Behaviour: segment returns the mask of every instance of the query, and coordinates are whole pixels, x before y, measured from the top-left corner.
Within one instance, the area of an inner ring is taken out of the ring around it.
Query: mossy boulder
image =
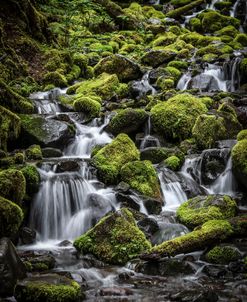
[[[45,74],[44,77],[43,81],[45,85],[51,85],[51,84],[55,86],[56,87],[66,87],[68,84],[66,77],[59,72],[57,71],[53,71]]]
[[[232,157],[233,169],[234,172],[239,182],[247,188],[247,138],[246,140],[245,138],[241,140],[237,142],[237,143],[233,148],[231,152]]]
[[[0,229],[0,238],[3,237],[15,237],[23,220],[24,216],[22,210],[18,205],[11,201],[0,196],[0,222],[1,220]]]
[[[230,196],[224,195],[210,195],[208,196],[198,196],[194,198],[190,199],[179,207],[177,211],[177,217],[182,223],[191,228],[193,228],[206,222],[213,219],[223,219],[230,218],[235,216],[237,207],[236,203]]]
[[[25,178],[26,182],[26,193],[30,195],[31,195],[37,192],[39,188],[40,180],[40,175],[36,167],[32,165],[27,165],[21,169],[21,171]]]
[[[161,200],[161,194],[159,181],[157,173],[153,166],[151,162],[146,160],[147,161],[133,161],[126,164],[122,167],[120,172],[121,180],[128,184],[133,189],[137,191],[141,194],[147,196]]]
[[[212,148],[215,144],[216,141],[219,140],[223,139],[227,137],[227,131],[225,127],[225,125],[224,118],[216,115],[209,115],[203,114],[198,117],[192,130],[192,135],[195,140],[198,147],[204,149]]]
[[[134,143],[126,134],[119,134],[112,142],[101,149],[94,155],[92,159],[92,163],[97,169],[99,178],[106,184],[112,184],[117,183],[119,176],[119,172],[123,165],[131,161],[139,160],[140,156],[139,152]]]
[[[125,84],[121,84],[116,74],[112,74],[102,73],[101,75],[96,78],[92,79],[79,83],[75,84],[76,88],[76,93],[82,96],[86,96],[88,97],[93,96],[97,96],[103,99],[104,100],[108,100],[112,98],[113,96],[117,95],[121,96],[127,93],[127,85]]]
[[[98,224],[83,235],[75,240],[74,243],[75,248],[80,252],[84,254],[91,253],[99,259],[110,264],[124,264],[133,258],[137,257],[141,253],[150,249],[151,245],[145,237],[144,233],[137,227],[135,220],[131,212],[128,209],[124,208],[114,213],[107,216],[101,219]]]
[[[26,192],[26,183],[25,178],[21,171],[19,171],[15,169],[9,169],[1,171],[0,172],[0,196],[9,199],[14,202],[18,204],[20,204],[24,197]]]
[[[151,121],[155,131],[163,135],[168,139],[175,140],[183,140],[191,136],[192,129],[198,116],[202,114],[207,112],[207,108],[203,102],[199,99],[189,94],[178,94],[167,101],[158,104],[151,109]]]
[[[150,160],[153,164],[157,164],[165,160],[169,157],[174,156],[178,157],[181,163],[182,163],[184,159],[184,155],[182,151],[178,148],[155,147],[149,147],[142,150],[141,151],[141,160]]]
[[[43,147],[49,146],[50,147],[59,147],[67,144],[69,140],[73,138],[75,134],[75,131],[71,124],[50,118],[48,119],[44,116],[36,114],[31,115],[20,115],[22,126],[22,131],[20,136],[21,140],[21,144],[29,146],[29,145],[34,143]]]
[[[145,53],[141,59],[142,63],[149,66],[156,67],[164,63],[167,63],[171,61],[175,58],[177,53],[176,51],[166,50],[151,50],[146,53]]]
[[[167,167],[172,170],[177,171],[181,166],[181,162],[179,158],[177,156],[173,155],[174,156],[171,156],[166,159],[165,160],[164,162]]]
[[[111,120],[107,127],[107,130],[115,135],[120,133],[124,133],[129,134],[138,131],[139,128],[144,124],[148,117],[148,114],[142,109],[134,109],[128,108],[118,112]]]
[[[34,276],[30,277],[18,282],[16,286],[14,295],[17,301],[21,301],[26,302],[34,301],[41,302],[41,301],[48,302],[75,302],[80,301],[80,298],[83,298],[79,284],[75,281],[63,276],[55,274],[42,274],[44,275]]]
[[[230,263],[231,262],[241,259],[241,254],[239,250],[235,247],[234,246],[222,245],[218,245],[208,251],[205,256],[206,260],[211,263],[218,264],[226,265]]]
[[[39,145],[33,145],[31,146],[27,149],[25,151],[25,155],[26,159],[31,160],[42,160],[43,157],[41,149]]]
[[[121,82],[127,82],[133,80],[139,79],[141,77],[142,73],[138,64],[127,58],[121,55],[115,54],[108,57],[104,58],[94,67],[94,71],[95,75],[99,75],[105,72],[105,73],[112,74],[116,74]]]
[[[98,117],[101,109],[101,105],[98,101],[93,99],[93,98],[88,97],[84,96],[86,97],[80,97],[75,100],[73,105],[75,110],[76,111],[84,113],[87,119],[91,120],[92,119]]]
[[[210,220],[205,222],[202,226],[197,228],[193,231],[182,236],[163,242],[163,243],[152,248],[149,253],[141,255],[141,258],[145,260],[158,260],[163,257],[168,256],[173,256],[184,253],[187,253],[203,249],[210,245],[220,242],[232,236],[234,232],[230,222],[223,220]]]
[[[245,130],[240,131],[237,136],[237,140],[240,141],[244,139],[247,139],[247,129],[243,129]]]

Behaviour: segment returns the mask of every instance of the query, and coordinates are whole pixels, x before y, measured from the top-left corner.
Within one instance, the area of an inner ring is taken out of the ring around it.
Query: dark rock
[[[49,148],[44,148],[42,149],[42,153],[43,157],[48,158],[58,157],[62,157],[63,155],[62,151],[56,148],[51,148],[47,147]]]
[[[21,115],[22,127],[22,131],[20,137],[21,143],[28,146],[31,144],[38,144],[43,147],[59,147],[68,144],[69,140],[73,138],[75,134],[74,129],[68,123],[55,120],[42,115],[37,115],[34,114],[30,115]]]
[[[159,231],[159,226],[155,219],[147,217],[139,221],[138,222],[137,224],[140,229],[144,232],[147,238],[151,238],[155,233]]]
[[[14,290],[17,280],[19,280],[25,278],[26,274],[26,270],[24,265],[17,254],[14,246],[11,241],[7,238],[4,238],[0,239],[0,296],[4,297],[13,295]]]
[[[29,272],[36,271],[40,271],[38,272],[45,271],[46,271],[55,267],[55,258],[49,253],[37,255],[36,253],[29,253],[25,254],[25,252],[21,257],[26,267]]]
[[[118,202],[122,204],[120,205],[123,207],[129,207],[135,210],[139,211],[140,209],[140,203],[139,205],[138,200],[135,196],[131,195],[127,195],[122,193],[117,193],[116,196]]]
[[[171,61],[175,58],[176,54],[175,52],[162,50],[149,50],[141,59],[142,63],[153,67],[157,67],[162,64],[165,63],[167,63]]]
[[[132,290],[128,288],[116,287],[107,287],[100,289],[99,295],[102,296],[126,296],[133,295],[133,291]]]
[[[60,162],[57,166],[56,172],[58,173],[69,172],[79,171],[80,170],[80,166],[77,161],[69,160],[71,161],[66,161]]]
[[[115,190],[120,192],[123,193],[127,193],[129,191],[130,187],[128,184],[122,181],[116,186]]]
[[[171,300],[173,301],[192,302],[217,302],[218,300],[218,296],[215,292],[211,290],[203,291],[202,292],[197,290],[182,290],[182,291],[178,293],[171,296]]]
[[[61,113],[63,114],[59,114],[55,116],[54,115],[54,119],[59,121],[64,122],[71,124],[73,124],[73,123],[70,118],[69,115],[65,114]]]
[[[155,262],[149,262],[141,261],[136,265],[135,270],[136,272],[145,274],[150,275],[157,275],[165,277],[167,276],[171,276],[188,275],[194,273],[195,271],[189,263],[176,259],[162,259],[162,260]]]
[[[58,245],[58,246],[63,247],[71,246],[72,244],[72,242],[68,240],[65,240],[61,241]]]
[[[213,76],[205,74],[200,74],[192,78],[188,84],[188,89],[198,89],[203,92],[212,91],[216,91],[220,89],[216,80]]]
[[[27,227],[23,227],[22,229],[21,227],[20,234],[20,239],[22,244],[31,244],[35,242],[36,238],[36,231]]]
[[[161,200],[160,200],[153,198],[147,197],[143,197],[143,203],[146,209],[149,214],[155,214],[157,215],[161,213],[162,209],[162,204]]]

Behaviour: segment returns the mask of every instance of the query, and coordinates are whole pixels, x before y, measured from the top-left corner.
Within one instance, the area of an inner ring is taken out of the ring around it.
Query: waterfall
[[[186,72],[179,80],[177,85],[177,89],[179,90],[183,90],[182,91],[187,89],[188,87],[188,85],[190,81],[192,78],[191,74],[190,72]]]
[[[241,78],[240,73],[239,67],[242,60],[242,54],[240,53],[235,53],[236,57],[232,60],[224,63],[223,67],[224,75],[224,76],[227,81],[227,90],[233,92],[239,89],[240,87]]]
[[[177,175],[172,171],[166,168],[164,168],[159,174],[159,178],[161,186],[161,188],[165,201],[165,205],[162,210],[174,211],[184,202],[187,200],[187,197],[181,186],[180,181]]]
[[[63,240],[64,239],[73,239],[86,231],[101,217],[113,208],[116,208],[115,196],[111,189],[97,189],[94,184],[90,171],[86,162],[82,162],[80,171],[69,173],[54,173],[55,167],[51,165],[50,171],[47,165],[42,166],[39,171],[41,176],[41,186],[39,191],[34,200],[31,213],[30,226],[38,231],[40,240],[45,241],[49,239]],[[96,210],[99,208],[100,212]]]
[[[148,118],[148,119],[145,125],[144,133],[144,137],[141,142],[140,146],[140,150],[142,150],[148,147],[150,147],[150,145],[154,147],[159,147],[161,146],[158,138],[155,137],[151,135],[151,121],[150,114]]]
[[[157,92],[155,88],[150,84],[149,79],[150,71],[147,71],[143,76],[141,80],[138,81],[134,81],[132,84],[132,89],[134,92],[137,98],[140,98],[145,96],[148,94],[155,95]]]

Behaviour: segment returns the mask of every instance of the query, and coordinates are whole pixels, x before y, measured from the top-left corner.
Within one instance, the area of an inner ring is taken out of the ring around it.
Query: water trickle
[[[223,66],[224,77],[227,81],[227,90],[233,92],[239,89],[241,80],[240,71],[240,64],[242,60],[242,54],[240,53],[235,53],[235,58],[232,60],[224,63]]]
[[[140,81],[134,81],[132,84],[132,89],[139,99],[140,98],[145,96],[148,94],[155,95],[157,92],[155,88],[150,84],[149,79],[150,71],[149,71],[145,73]]]
[[[141,141],[140,148],[140,150],[142,150],[146,148],[151,146],[154,147],[159,147],[161,146],[160,142],[158,138],[152,135],[151,134],[151,121],[150,114],[145,125],[144,132],[144,137]]]
[[[191,74],[190,72],[186,72],[179,80],[177,85],[177,89],[182,90],[182,91],[187,89],[188,87],[188,85],[189,83],[192,78]]]

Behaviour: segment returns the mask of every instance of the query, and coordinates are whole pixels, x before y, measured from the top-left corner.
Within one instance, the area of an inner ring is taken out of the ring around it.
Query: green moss
[[[44,77],[43,81],[46,85],[51,84],[55,85],[57,87],[66,87],[68,84],[66,79],[64,75],[57,71],[52,71],[54,72],[49,72],[44,75]]]
[[[138,160],[140,156],[138,151],[135,145],[131,139],[125,134],[119,134],[112,142],[101,149],[97,153],[92,159],[92,163],[98,170],[98,175],[101,180],[107,184],[116,183],[118,179],[120,170],[123,165],[131,161]]]
[[[118,78],[115,74],[111,75],[104,73],[103,72],[100,76],[94,79],[82,82],[78,84],[77,85],[76,93],[85,96],[98,96],[105,100],[107,100],[111,98],[116,94],[121,96],[122,95],[126,93],[127,89],[127,85],[125,84],[120,84]]]
[[[204,223],[209,220],[216,219],[224,219],[233,217],[236,213],[237,206],[235,201],[228,196],[214,195],[210,195],[208,196],[198,196],[189,200],[180,206],[177,211],[177,217],[182,223],[191,228],[195,227]]]
[[[217,140],[225,139],[227,136],[227,132],[224,123],[224,118],[214,115],[209,115],[203,114],[198,117],[192,130],[192,135],[195,140],[198,147],[202,149],[207,149],[212,148]]]
[[[21,169],[26,181],[26,190],[27,194],[32,195],[32,194],[37,192],[39,187],[40,181],[40,175],[36,167],[32,165],[28,165]]]
[[[181,4],[182,6],[176,9],[169,11],[166,15],[167,17],[172,18],[179,18],[183,15],[190,11],[194,8],[204,3],[204,0],[196,0],[194,1],[184,2],[189,4],[183,5],[185,4]]]
[[[20,130],[21,122],[19,117],[15,114],[1,106],[0,107],[0,148],[4,149],[6,152],[7,148],[7,143],[9,138],[13,136],[15,138],[17,138],[19,134]]]
[[[208,97],[201,97],[200,100],[205,104],[208,109],[209,109],[213,106],[214,100],[212,98]]]
[[[231,236],[233,232],[231,226],[229,222],[224,220],[210,220],[205,223],[199,228],[189,233],[171,240],[166,241],[159,245],[152,248],[149,255],[156,255],[160,257],[167,256],[173,256],[178,254],[190,252],[203,249],[212,243],[219,242]]]
[[[8,169],[6,170],[0,171],[0,195],[5,198],[9,199],[14,202],[18,204],[20,204],[25,195],[26,185],[25,177],[23,176],[22,172],[19,171],[15,169]]]
[[[128,134],[138,130],[145,122],[146,121],[148,116],[144,109],[132,109],[128,108],[118,112],[111,120],[107,127],[108,131],[109,131],[115,135],[120,133],[124,133]]]
[[[233,148],[231,153],[232,157],[233,167],[237,175],[240,182],[246,187],[247,187],[247,181],[246,183],[247,175],[247,139],[243,139],[239,141],[238,141],[236,145]]]
[[[68,83],[71,83],[79,78],[81,74],[81,70],[79,66],[75,65],[73,65],[70,72],[65,76]]]
[[[152,47],[161,46],[166,46],[175,42],[177,38],[177,35],[173,34],[175,33],[170,32],[166,32],[163,34],[158,36],[151,44]]]
[[[167,101],[163,103],[158,104],[151,109],[151,118],[152,124],[156,132],[163,134],[166,138],[176,140],[182,140],[187,138],[191,136],[191,132],[197,117],[202,113],[207,112],[207,108],[200,99],[193,96],[189,94],[178,94]]]
[[[100,103],[92,98],[88,97],[84,96],[86,97],[80,97],[75,100],[73,105],[75,110],[75,111],[82,112],[86,115],[88,119],[92,119],[98,117],[101,109],[101,107]]]
[[[49,281],[49,275],[43,275],[36,278],[34,277],[25,280],[17,284],[15,291],[15,297],[18,301],[29,302],[33,301],[38,302],[44,301],[45,302],[75,302],[80,300],[81,294],[80,286],[78,283],[63,276],[59,276],[59,281],[51,283]]]
[[[158,78],[158,79],[156,83],[157,87],[158,87],[163,91],[173,88],[175,84],[175,82],[173,78],[169,78],[162,77]]]
[[[201,22],[200,19],[199,19],[195,17],[196,18],[191,18],[189,22],[190,28],[192,31],[201,32],[202,30]]]
[[[241,255],[239,251],[235,248],[231,246],[215,246],[214,248],[207,252],[205,256],[207,261],[211,263],[217,264],[221,264],[225,265],[231,263],[229,262],[235,261],[241,258]]]
[[[25,157],[23,153],[21,152],[17,152],[14,156],[14,162],[17,164],[23,164],[25,160]]]
[[[243,47],[247,47],[247,34],[239,33],[241,34],[236,35],[235,40],[234,38],[234,42],[240,43]]]
[[[31,146],[27,149],[25,151],[25,155],[26,159],[31,160],[42,160],[43,156],[42,155],[41,147],[38,145],[33,145]]]
[[[16,204],[0,196],[0,222],[1,220],[0,227],[0,237],[15,237],[23,220],[24,215],[20,207]]]
[[[176,156],[172,155],[174,156],[171,156],[166,159],[165,160],[164,162],[167,167],[172,170],[176,171],[180,168],[181,164],[181,163],[180,159]]]
[[[234,27],[235,26],[229,25],[216,32],[214,33],[218,36],[229,36],[233,38],[240,32]]]
[[[237,140],[240,141],[244,139],[247,139],[247,129],[243,129],[245,130],[240,131],[237,136]]]
[[[86,55],[84,54],[79,53],[75,53],[73,56],[73,60],[75,65],[79,66],[82,71],[85,70],[88,64],[88,59]]]
[[[117,212],[109,215],[101,219],[99,223],[85,234],[75,240],[73,245],[82,253],[91,253],[99,259],[112,264],[124,264],[131,259],[137,257],[140,253],[150,249],[151,245],[147,240],[142,232],[137,227],[133,216],[129,210],[123,208]]]
[[[181,70],[189,68],[188,67],[188,63],[184,61],[173,61],[169,62],[167,66],[169,67],[173,67],[177,69],[177,70]]]
[[[150,161],[144,160],[146,161],[133,161],[126,164],[122,167],[120,172],[121,180],[129,184],[131,188],[137,190],[140,194],[148,196],[159,199],[161,199],[161,194],[159,182],[158,178],[157,173]]]
[[[166,74],[166,76],[168,76],[170,78],[174,78],[175,81],[178,81],[179,77],[180,79],[181,73],[178,69],[174,67],[169,66],[164,69],[164,70]]]

